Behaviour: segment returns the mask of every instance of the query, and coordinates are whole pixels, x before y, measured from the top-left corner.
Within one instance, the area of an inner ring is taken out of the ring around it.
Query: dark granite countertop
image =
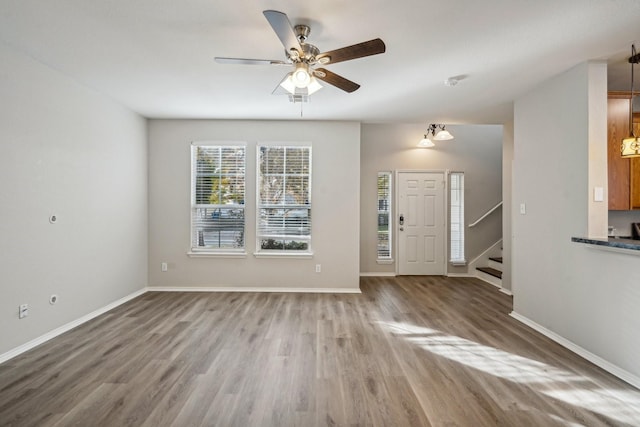
[[[571,240],[573,242],[582,243],[599,246],[606,247],[624,249],[640,251],[640,240],[635,240],[623,238],[616,238],[612,237],[607,239],[599,239],[580,237],[572,237]]]

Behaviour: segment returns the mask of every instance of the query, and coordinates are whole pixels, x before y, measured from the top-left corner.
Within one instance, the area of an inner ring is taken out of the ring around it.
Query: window
[[[285,252],[311,252],[311,146],[292,146],[264,145],[258,147],[258,154],[257,166],[258,170],[257,183],[258,192],[257,199],[257,244],[258,252],[280,253]]]
[[[191,149],[192,154],[191,231],[191,245],[192,251],[217,252],[243,252],[245,245],[244,233],[245,227],[245,146],[239,145],[209,145],[193,143]]]
[[[460,172],[452,172],[450,175],[450,262],[454,264],[458,263],[462,264],[466,263],[465,259],[464,240],[464,173]]]
[[[377,258],[380,260],[391,260],[391,229],[390,225],[391,211],[391,172],[379,172],[377,178]]]

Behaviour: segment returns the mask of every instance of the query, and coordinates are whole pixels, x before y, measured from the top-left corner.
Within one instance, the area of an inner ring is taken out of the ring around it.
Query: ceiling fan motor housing
[[[300,43],[301,49],[302,47],[302,52],[298,52],[297,50],[293,48],[290,51],[286,51],[287,58],[293,62],[303,62],[309,64],[313,64],[316,62],[315,57],[320,53],[319,49],[315,46],[311,44],[305,43]]]

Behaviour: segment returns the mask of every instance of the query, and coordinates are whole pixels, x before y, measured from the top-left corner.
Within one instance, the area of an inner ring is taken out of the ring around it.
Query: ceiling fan
[[[286,60],[274,60],[215,57],[216,62],[223,64],[276,65],[293,66],[294,70],[288,73],[273,93],[279,92],[281,86],[289,94],[292,101],[305,101],[307,97],[322,87],[317,79],[350,93],[358,89],[360,85],[326,69],[317,67],[373,55],[384,53],[386,48],[384,42],[379,38],[334,50],[322,52],[315,46],[305,41],[310,33],[310,27],[306,25],[300,25],[292,26],[286,14],[275,10],[264,10],[264,15],[285,48]]]

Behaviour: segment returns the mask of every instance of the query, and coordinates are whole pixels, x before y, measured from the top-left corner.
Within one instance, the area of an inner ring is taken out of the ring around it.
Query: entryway
[[[445,172],[398,172],[398,214],[397,218],[398,240],[398,275],[445,275],[445,245],[446,227],[444,203],[445,187]]]

